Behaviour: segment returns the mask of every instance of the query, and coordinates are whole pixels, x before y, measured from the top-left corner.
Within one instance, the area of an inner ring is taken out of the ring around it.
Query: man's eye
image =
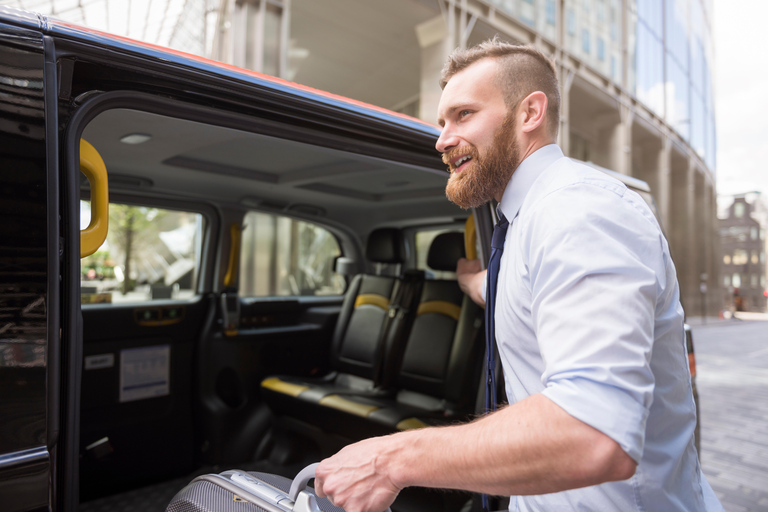
[[[464,110],[460,112],[460,117],[465,117],[471,113],[469,110]]]

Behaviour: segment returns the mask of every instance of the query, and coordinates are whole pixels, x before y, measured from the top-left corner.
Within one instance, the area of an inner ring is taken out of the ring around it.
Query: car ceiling
[[[447,174],[443,172],[265,135],[129,109],[112,109],[99,114],[84,128],[83,137],[98,150],[105,162],[110,180],[110,190],[189,200],[203,200],[227,207],[237,206],[274,211],[284,211],[298,216],[321,217],[359,233],[365,233],[375,226],[399,226],[436,223],[466,217],[467,213],[449,202],[444,195]],[[131,145],[120,141],[126,134],[150,134],[150,139],[144,143]]]

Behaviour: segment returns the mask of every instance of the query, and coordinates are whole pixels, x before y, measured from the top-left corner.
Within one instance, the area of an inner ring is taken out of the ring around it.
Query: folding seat
[[[263,380],[261,386],[262,397],[273,412],[319,425],[323,423],[324,412],[333,411],[333,404],[340,403],[339,394],[353,393],[380,396],[387,393],[377,388],[375,381],[382,370],[382,361],[388,350],[396,349],[396,344],[386,342],[387,333],[400,333],[408,319],[401,302],[409,296],[408,287],[419,285],[418,275],[409,274],[409,278],[362,274],[353,277],[346,294],[332,340],[330,357],[331,373],[318,378],[290,376],[272,376]],[[366,248],[366,257],[370,262],[403,265],[406,254],[401,232],[394,228],[382,228],[370,233]]]
[[[399,358],[396,351],[389,351],[395,360],[388,360],[384,366],[396,367],[397,371],[384,378],[381,384],[391,390],[390,394],[378,396],[350,391],[323,406],[338,411],[335,421],[329,422],[332,431],[347,437],[358,438],[431,425],[438,425],[466,419],[474,413],[482,366],[483,340],[482,336],[483,312],[469,297],[463,294],[456,280],[426,279],[421,288],[417,309]],[[455,271],[457,260],[465,255],[463,233],[451,232],[438,235],[430,247],[427,264],[431,269],[439,271]]]

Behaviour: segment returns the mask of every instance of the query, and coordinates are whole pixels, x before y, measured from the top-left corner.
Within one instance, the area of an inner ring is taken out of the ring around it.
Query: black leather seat
[[[377,388],[375,380],[381,373],[383,361],[387,356],[387,350],[396,350],[396,344],[386,342],[386,333],[402,331],[401,323],[408,320],[401,315],[390,314],[398,297],[402,296],[403,279],[399,277],[360,274],[353,278],[345,297],[333,337],[331,351],[331,373],[322,377],[314,378],[291,376],[274,376],[266,378],[261,385],[262,396],[273,412],[305,421],[315,425],[321,425],[327,412],[344,406],[342,395],[353,393],[364,395],[380,396],[386,393]],[[382,228],[371,233],[367,241],[366,256],[370,262],[403,265],[406,254],[401,232],[393,228]]]
[[[483,317],[482,310],[461,291],[456,280],[427,279],[422,286],[415,317],[406,338],[400,360],[388,364],[397,367],[397,371],[384,380],[392,389],[391,394],[380,396],[351,392],[340,395],[331,403],[320,404],[337,411],[335,420],[322,422],[331,426],[331,430],[346,437],[360,438],[431,425],[438,425],[465,419],[474,413],[480,373],[483,347],[482,331]],[[464,256],[463,234],[458,232],[439,234],[430,247],[427,265],[434,270],[454,272],[458,258]],[[331,411],[317,413],[322,417],[333,416]]]

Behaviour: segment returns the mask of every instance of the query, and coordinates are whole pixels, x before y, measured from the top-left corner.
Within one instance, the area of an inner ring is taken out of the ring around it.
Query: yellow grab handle
[[[230,242],[230,250],[227,271],[224,278],[224,287],[229,288],[234,286],[239,263],[241,238],[242,231],[240,225],[236,223],[232,223],[230,227],[230,233],[231,237]]]
[[[465,223],[464,235],[465,253],[468,260],[477,259],[477,237],[476,228],[474,220],[474,214],[470,214]]]
[[[91,219],[88,227],[80,232],[80,254],[81,258],[91,255],[103,244],[107,236],[109,219],[109,209],[107,169],[98,151],[84,139],[80,139],[80,171],[87,177],[91,187]]]

